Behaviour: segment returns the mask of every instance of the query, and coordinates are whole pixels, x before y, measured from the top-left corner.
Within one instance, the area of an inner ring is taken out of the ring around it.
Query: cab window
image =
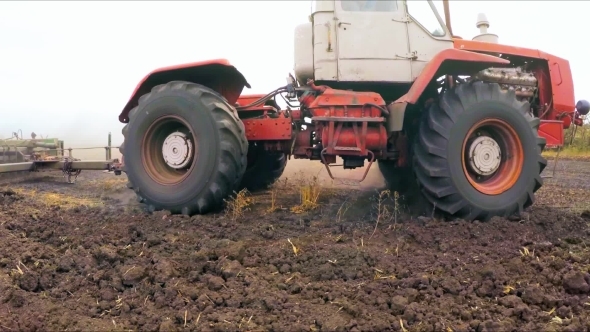
[[[424,28],[431,34],[436,37],[444,37],[446,33],[444,28],[439,21],[435,13],[430,6],[429,1],[406,1],[407,10],[409,15]],[[432,2],[439,13],[442,12],[442,1],[438,0]]]
[[[340,3],[343,11],[364,12],[392,12],[398,9],[397,0],[341,0]]]

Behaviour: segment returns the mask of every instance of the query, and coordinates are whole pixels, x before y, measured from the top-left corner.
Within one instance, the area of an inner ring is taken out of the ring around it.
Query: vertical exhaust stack
[[[472,38],[473,41],[478,41],[498,44],[499,40],[498,35],[492,34],[487,31],[490,26],[490,24],[485,14],[482,13],[478,14],[476,26],[480,31],[480,34]]]
[[[452,37],[454,37],[451,25],[450,9],[449,2],[448,0],[443,0],[443,6],[445,19],[445,23]]]

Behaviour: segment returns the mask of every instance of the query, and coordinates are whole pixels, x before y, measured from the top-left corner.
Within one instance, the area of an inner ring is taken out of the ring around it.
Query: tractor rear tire
[[[534,203],[534,193],[542,186],[543,181],[540,175],[547,163],[541,154],[547,142],[537,134],[540,120],[531,114],[529,103],[518,101],[514,91],[503,91],[498,84],[477,82],[459,85],[441,95],[438,104],[434,103],[426,110],[419,127],[419,132],[414,143],[414,152],[413,161],[415,174],[423,195],[437,209],[456,218],[486,221],[495,216],[507,217],[521,212]]]
[[[128,187],[135,191],[139,201],[146,204],[150,211],[167,210],[174,214],[181,213],[186,215],[201,214],[216,210],[222,207],[224,200],[238,188],[246,168],[248,144],[245,135],[244,125],[238,117],[237,112],[220,94],[204,86],[188,82],[174,81],[154,87],[151,92],[140,97],[138,105],[129,114],[129,124],[123,128],[124,141],[120,150],[124,157],[125,164],[124,168],[129,180]]]
[[[413,177],[412,174],[412,167],[398,167],[395,165],[396,161],[390,160],[378,160],[377,162],[379,170],[384,179],[387,189],[393,190],[402,193],[408,190],[408,189],[412,184],[411,182]]]
[[[251,192],[253,192],[266,189],[277,181],[282,175],[285,169],[287,162],[287,157],[285,153],[272,153],[267,151],[261,146],[256,146],[250,145],[248,152],[253,154],[245,172],[240,185],[240,189],[244,188]]]

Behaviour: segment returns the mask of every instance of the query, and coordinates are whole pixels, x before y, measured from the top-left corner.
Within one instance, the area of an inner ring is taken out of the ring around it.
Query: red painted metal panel
[[[292,129],[291,120],[288,118],[281,117],[279,118],[246,119],[242,120],[245,126],[246,132],[246,138],[250,141],[259,141],[290,140],[292,135]]]
[[[547,142],[546,145],[547,148],[550,148],[562,146],[564,142],[564,137],[563,122],[554,120],[542,120],[539,128],[538,132],[540,136],[545,138]]]

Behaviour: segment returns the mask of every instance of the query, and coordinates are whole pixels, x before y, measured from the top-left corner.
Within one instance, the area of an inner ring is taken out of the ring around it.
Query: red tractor
[[[208,212],[220,208],[227,197],[242,188],[253,190],[264,189],[280,177],[290,157],[322,161],[331,177],[329,166],[340,157],[346,170],[366,166],[365,176],[374,161],[390,185],[409,171],[425,198],[443,213],[468,220],[482,220],[519,213],[534,202],[534,194],[543,184],[541,173],[548,162],[540,155],[545,147],[563,145],[564,129],[572,124],[583,125],[580,116],[588,113],[590,105],[586,100],[575,103],[571,70],[567,60],[536,50],[498,44],[496,36],[485,32],[489,24],[482,14],[479,18],[480,35],[468,41],[452,34],[447,1],[443,2],[445,22],[432,1],[382,0],[331,0],[317,1],[309,23],[298,26],[295,32],[295,76],[289,75],[288,84],[265,95],[242,95],[243,87],[251,88],[245,77],[226,60],[212,60],[157,69],[146,76],[138,85],[120,115],[125,140],[120,148],[130,186],[151,211],[163,209],[188,215]],[[283,109],[275,101],[280,95],[289,106]]]

